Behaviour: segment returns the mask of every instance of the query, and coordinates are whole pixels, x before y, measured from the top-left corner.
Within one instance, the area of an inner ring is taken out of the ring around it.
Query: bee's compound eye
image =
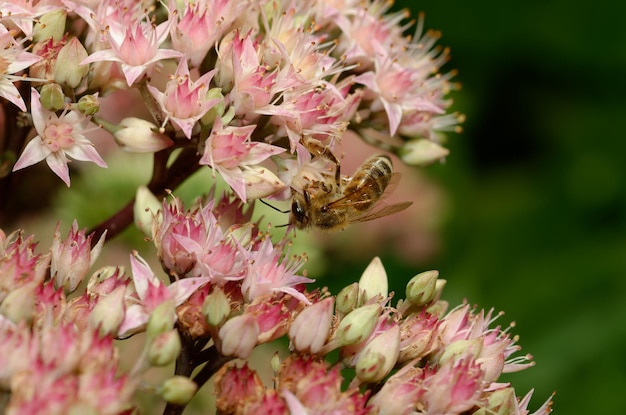
[[[291,209],[293,216],[297,222],[302,222],[305,218],[305,214],[304,210],[300,207],[300,205],[297,201],[293,201]]]

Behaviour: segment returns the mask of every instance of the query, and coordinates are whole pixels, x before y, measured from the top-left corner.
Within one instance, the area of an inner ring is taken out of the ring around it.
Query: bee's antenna
[[[291,211],[289,210],[284,210],[284,211],[263,200],[264,199],[258,199],[259,201],[272,209],[281,213],[288,213]],[[280,225],[283,226],[287,226],[285,225]]]

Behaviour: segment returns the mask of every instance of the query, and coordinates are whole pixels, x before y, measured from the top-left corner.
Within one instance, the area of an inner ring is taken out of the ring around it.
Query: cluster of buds
[[[499,327],[490,327],[498,316],[463,304],[448,311],[448,304],[440,298],[445,283],[434,270],[418,274],[407,283],[406,297],[393,304],[385,269],[377,257],[367,267],[359,281],[347,286],[335,298],[324,290],[307,291],[308,278],[297,274],[302,258],[284,258],[284,242],[275,245],[254,226],[246,226],[249,214],[240,201],[212,200],[186,211],[178,199],[171,200],[154,218],[153,235],[163,267],[172,282],[164,283],[138,254],[132,254],[130,276],[122,268],[104,267],[90,275],[84,292],[69,299],[80,280],[66,258],[77,254],[83,262],[93,260],[94,250],[70,251],[66,246],[80,246],[91,238],[74,225],[66,240],[60,241],[58,230],[49,253],[36,254],[34,239],[17,232],[7,236],[0,232],[0,340],[3,391],[10,393],[9,410],[43,413],[53,407],[69,411],[93,407],[92,393],[98,395],[98,413],[115,414],[132,407],[131,395],[139,385],[139,377],[149,369],[177,362],[175,376],[154,387],[170,405],[181,407],[214,375],[217,410],[224,414],[269,413],[445,414],[526,414],[532,392],[519,400],[510,384],[497,382],[502,374],[532,367],[531,356],[514,356],[520,349],[514,337]],[[289,355],[281,361],[278,354],[265,364],[275,371],[273,386],[264,385],[259,375],[246,365],[230,364],[231,359],[248,359],[256,346],[284,337],[289,338]],[[141,332],[147,333],[143,351],[131,371],[120,375],[113,342]],[[533,414],[540,415],[551,413],[550,399]],[[345,386],[345,369],[352,369],[353,379]],[[331,365],[329,355],[338,353],[339,360]],[[72,393],[60,394],[59,389],[69,388]]]

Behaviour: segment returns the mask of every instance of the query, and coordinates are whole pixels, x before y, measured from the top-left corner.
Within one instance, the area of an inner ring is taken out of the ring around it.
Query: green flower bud
[[[133,207],[134,219],[135,224],[145,235],[150,236],[152,235],[152,224],[154,219],[154,215],[162,206],[161,204],[154,194],[145,186],[139,186],[136,193],[135,202]]]
[[[411,279],[407,285],[406,290],[406,298],[413,304],[417,306],[422,306],[428,304],[435,298],[436,288],[436,283],[439,273],[437,270],[431,270],[433,271],[428,271],[418,274]]]
[[[193,397],[197,390],[197,385],[190,379],[184,376],[175,376],[166,380],[162,385],[160,389],[160,395],[166,402],[178,405],[186,405]]]
[[[40,94],[40,101],[43,107],[48,110],[53,112],[61,109],[65,107],[65,96],[60,85],[53,83],[43,85]]]
[[[97,303],[89,315],[89,319],[90,323],[94,328],[98,327],[101,334],[104,335],[106,334],[117,335],[118,330],[122,323],[125,315],[125,310],[124,299],[126,288],[125,286],[117,286],[112,292],[105,296],[100,297]]]
[[[407,142],[402,146],[398,152],[398,155],[403,162],[410,165],[421,166],[426,166],[445,157],[449,154],[449,150],[430,140],[426,139],[415,139]]]
[[[514,390],[511,386],[503,389],[498,389],[489,394],[488,402],[485,408],[485,413],[492,415],[506,415],[518,412],[518,405]]]
[[[123,150],[136,153],[151,153],[159,151],[172,146],[175,143],[165,134],[159,133],[157,126],[145,120],[133,117],[129,117],[124,119],[120,122],[119,127],[114,133],[114,137]]]
[[[382,310],[380,304],[370,304],[358,308],[352,311],[342,319],[337,329],[336,336],[340,346],[346,346],[356,344],[362,342],[371,334],[375,327],[379,316]]]
[[[384,298],[388,297],[388,280],[386,272],[379,257],[375,257],[366,268],[359,281],[359,286],[361,294],[360,301],[361,304],[367,303],[368,300],[377,296]]]
[[[175,304],[173,299],[169,299],[157,306],[150,316],[148,321],[146,331],[150,339],[153,338],[159,334],[168,331],[173,327],[176,320]]]
[[[471,353],[475,360],[481,353],[484,341],[482,337],[481,337],[469,340],[458,340],[448,345],[443,352],[439,359],[439,364],[442,365],[451,359],[457,359]]]
[[[202,124],[207,125],[212,125],[217,117],[221,117],[224,115],[225,105],[224,95],[221,92],[221,88],[212,88],[207,91],[206,100],[218,98],[219,100],[218,104],[212,107],[200,120]]]
[[[231,311],[230,303],[226,295],[221,288],[215,287],[213,291],[209,295],[205,297],[202,307],[202,312],[207,323],[211,326],[216,327],[221,326],[229,315]]]
[[[165,366],[174,362],[180,354],[182,345],[178,331],[174,329],[158,335],[152,340],[148,348],[148,360],[152,366]]]
[[[359,284],[355,282],[343,288],[339,293],[336,298],[336,308],[337,312],[345,315],[354,310],[358,306],[359,298]]]
[[[32,33],[33,41],[36,43],[42,42],[52,38],[55,41],[60,41],[65,33],[65,28],[67,15],[67,11],[63,9],[57,9],[47,13],[37,19]]]
[[[93,115],[98,112],[100,107],[100,103],[96,95],[85,95],[78,100],[77,106],[79,111],[85,115]]]
[[[69,86],[71,88],[75,88],[79,86],[83,79],[87,74],[89,70],[89,65],[80,65],[80,62],[87,58],[88,54],[84,47],[76,37],[72,37],[59,51],[54,69],[54,81],[60,84]]]
[[[34,315],[35,299],[35,290],[38,285],[37,283],[29,283],[11,290],[0,304],[0,315],[2,315],[14,323],[24,322],[28,324],[32,321]]]

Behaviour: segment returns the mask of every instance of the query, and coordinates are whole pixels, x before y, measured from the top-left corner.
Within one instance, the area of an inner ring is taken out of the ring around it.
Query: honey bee
[[[361,165],[352,177],[343,177],[336,181],[313,181],[300,193],[295,191],[292,199],[289,224],[293,224],[299,229],[313,228],[330,231],[344,229],[351,223],[367,221],[393,214],[406,209],[413,202],[407,202],[389,205],[380,205],[388,186],[399,178],[399,173],[394,173],[391,159],[385,155],[378,155],[369,158]]]

